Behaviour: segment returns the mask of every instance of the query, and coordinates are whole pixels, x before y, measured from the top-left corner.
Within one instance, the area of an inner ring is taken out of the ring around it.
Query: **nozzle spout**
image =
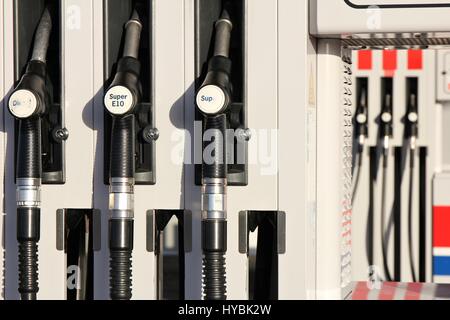
[[[216,30],[215,43],[214,56],[220,56],[229,57],[230,49],[230,45],[231,33],[233,26],[229,14],[227,10],[223,10],[220,19],[216,22],[215,26]]]
[[[140,43],[141,34],[142,28],[142,24],[140,20],[138,12],[134,10],[131,18],[125,26],[126,32],[124,48],[123,55],[125,57],[129,57],[138,58]]]
[[[38,26],[35,37],[33,51],[31,60],[35,60],[40,61],[46,63],[47,52],[48,50],[50,37],[52,29],[52,21],[49,9],[50,8],[46,7],[43,13]]]

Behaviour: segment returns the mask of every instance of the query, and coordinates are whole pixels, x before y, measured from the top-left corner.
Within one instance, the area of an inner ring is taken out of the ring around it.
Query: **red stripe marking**
[[[384,50],[383,53],[383,69],[385,72],[385,76],[388,77],[393,77],[397,68],[397,51],[395,50]]]
[[[361,70],[372,70],[372,51],[370,50],[361,50],[359,51],[358,52],[358,69]]]
[[[420,300],[421,296],[421,291],[423,287],[423,284],[421,283],[409,283],[407,287],[407,291],[405,296],[405,300]]]
[[[408,69],[411,70],[421,70],[423,67],[423,51],[421,50],[408,50]]]
[[[359,282],[356,286],[352,295],[352,300],[368,300],[369,296],[369,289],[366,282]]]
[[[450,207],[436,206],[433,209],[433,247],[450,247]]]
[[[391,283],[393,282],[387,283],[389,282],[384,282],[382,285],[382,287],[379,296],[379,300],[393,300],[394,298],[397,285],[397,283]]]

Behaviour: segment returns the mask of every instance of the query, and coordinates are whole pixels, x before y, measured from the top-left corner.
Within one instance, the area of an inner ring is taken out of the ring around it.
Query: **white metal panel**
[[[448,17],[450,14],[450,6],[448,1],[443,2],[441,7],[429,7],[430,3],[422,0],[402,1],[395,1],[405,6],[384,7],[379,3],[388,4],[388,1],[369,1],[373,4],[378,4],[378,7],[374,6],[368,7],[367,1],[343,0],[311,0],[311,33],[320,36],[338,36],[351,34],[380,33],[403,33],[426,32],[443,32],[450,31],[450,24]],[[360,6],[352,6],[351,3],[359,2]],[[436,3],[439,1],[432,1]]]
[[[278,55],[279,67],[278,74],[279,106],[278,110],[279,120],[279,210],[286,212],[286,253],[279,256],[279,299],[315,299],[316,273],[316,162],[316,69],[315,40],[308,37],[308,5],[306,1],[286,0],[278,2]]]
[[[317,98],[317,212],[317,299],[341,299],[341,220],[342,200],[341,195],[342,149],[342,126],[341,122],[342,112],[342,73],[341,44],[340,40],[320,40],[318,44],[318,83],[320,87]]]
[[[184,191],[185,208],[192,211],[192,251],[186,255],[185,266],[186,278],[185,277],[186,294],[185,298],[189,300],[199,300],[202,296],[202,272],[201,227],[200,200],[201,194],[200,187],[195,185],[195,168],[194,149],[199,142],[194,141],[195,103],[195,41],[191,41],[195,38],[195,0],[185,0],[185,14],[184,19],[185,25],[184,56],[185,54],[184,83],[185,90],[184,99],[184,126],[185,130],[184,161],[184,170],[185,174]]]
[[[5,143],[5,176],[3,188],[4,188],[4,208],[6,216],[4,228],[5,232],[5,299],[12,300],[16,300],[20,298],[17,290],[18,286],[17,242],[16,237],[16,210],[15,195],[14,172],[14,119],[8,112],[4,112],[5,131],[5,135],[4,139]],[[13,0],[3,1],[4,15],[4,71],[4,87],[6,96],[13,89],[14,81],[14,49],[12,44],[14,43],[13,11]],[[5,97],[6,101],[9,98]]]
[[[228,271],[227,269],[229,299],[248,299],[248,269],[246,256],[238,253],[238,212],[244,210],[277,210],[278,205],[277,196],[278,179],[277,139],[276,132],[278,121],[277,107],[278,108],[277,44],[278,39],[277,28],[278,24],[277,13],[277,1],[269,0],[246,0],[246,61],[246,101],[248,116],[248,125],[254,132],[249,143],[248,187],[230,187],[228,198]]]
[[[151,209],[184,209],[184,191],[183,164],[174,161],[172,152],[174,147],[173,137],[176,131],[183,142],[184,112],[183,108],[184,104],[183,96],[185,91],[184,84],[184,1],[170,0],[168,1],[153,1],[153,57],[149,57],[153,62],[153,103],[155,115],[155,124],[160,133],[160,137],[156,143],[156,186],[137,186],[135,192],[135,253],[133,273],[134,277],[134,299],[156,299],[156,262],[154,254],[146,252],[146,244],[145,211]]]
[[[94,144],[93,148],[94,156],[93,185],[93,195],[92,204],[94,208],[101,211],[101,250],[94,253],[94,299],[99,300],[105,300],[109,299],[109,258],[108,235],[108,188],[103,183],[103,172],[104,150],[103,146],[104,136],[104,128],[103,117],[104,113],[103,98],[103,86],[104,82],[103,61],[103,45],[104,41],[103,34],[104,29],[103,24],[103,1],[96,1],[94,0],[92,4],[93,16],[93,30],[92,34],[93,42],[93,98],[93,138]]]

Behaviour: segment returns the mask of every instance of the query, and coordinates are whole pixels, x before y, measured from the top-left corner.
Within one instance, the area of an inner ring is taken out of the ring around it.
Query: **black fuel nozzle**
[[[392,96],[389,92],[383,96],[381,115],[380,117],[381,131],[381,136],[383,140],[383,146],[386,156],[389,149],[390,140],[393,134],[393,119]]]
[[[46,59],[52,27],[52,20],[49,7],[46,7],[41,18],[35,34],[33,50],[31,59],[28,63],[25,72],[9,99],[8,105],[10,113],[17,119],[24,119],[41,116],[48,111],[51,98],[51,94],[49,90],[49,80],[47,74],[47,68]]]
[[[216,32],[215,37],[214,55],[209,61],[207,74],[203,83],[198,91],[196,99],[197,106],[200,112],[206,116],[213,116],[225,113],[228,109],[231,102],[231,94],[232,90],[231,81],[231,75],[232,63],[229,57],[231,33],[233,26],[228,13],[225,9],[220,18],[215,25]]]
[[[44,10],[35,34],[32,57],[26,68],[25,73],[11,95],[8,102],[9,111],[18,121],[16,188],[17,226],[17,239],[19,247],[19,282],[18,289],[22,300],[35,300],[39,291],[38,280],[38,244],[40,237],[40,228],[41,200],[40,195],[42,172],[42,154],[41,117],[48,112],[51,99],[50,87],[47,72],[46,58],[52,27],[52,19],[48,5]]]
[[[417,102],[417,95],[415,94],[411,94],[409,98],[408,104],[407,119],[407,129],[408,135],[410,139],[411,144],[411,148],[414,149],[416,148],[416,144],[419,132],[419,120]]]
[[[356,113],[355,118],[356,126],[355,131],[356,129],[356,136],[358,137],[358,141],[360,148],[363,147],[364,143],[368,136],[368,115],[367,96],[367,92],[363,89],[358,97]]]
[[[203,143],[202,190],[202,198],[201,202],[202,220],[203,281],[203,296],[205,300],[226,300],[226,267],[225,256],[227,249],[227,214],[226,207],[227,179],[226,146],[227,112],[231,102],[231,61],[229,57],[232,24],[227,10],[223,10],[222,14],[215,26],[216,32],[215,39],[214,56],[209,60],[208,72],[204,81],[197,94],[197,106],[199,110],[205,117],[203,130],[206,136],[210,136],[211,141]],[[207,154],[211,146],[214,152]]]
[[[142,97],[142,88],[140,80],[140,63],[138,59],[142,26],[138,13],[135,9],[132,16],[125,26],[125,38],[123,56],[118,62],[117,71],[111,85],[105,94],[104,101],[105,108],[112,116],[110,166],[109,178],[110,182],[109,201],[109,238],[110,260],[110,299],[115,300],[129,300],[132,296],[132,260],[134,229],[134,210],[135,142],[136,138],[135,119],[135,114]]]
[[[138,13],[135,10],[132,17],[125,26],[125,38],[123,54],[122,58],[117,62],[117,71],[111,84],[106,92],[104,99],[104,104],[106,109],[112,116],[121,117],[134,113],[142,98],[142,86],[140,80],[141,64],[138,59],[142,26]]]
[[[14,90],[9,99],[8,105],[10,113],[18,120],[42,116],[48,111],[49,107],[50,95],[47,83],[47,67],[46,63],[38,60],[33,60],[28,63],[25,73],[16,88]]]

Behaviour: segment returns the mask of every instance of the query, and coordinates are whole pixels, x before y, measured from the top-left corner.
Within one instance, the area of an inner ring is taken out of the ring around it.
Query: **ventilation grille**
[[[343,39],[343,44],[347,47],[367,47],[371,48],[382,47],[420,47],[425,48],[431,46],[450,46],[450,38],[429,38],[418,37],[414,38],[361,38]]]

